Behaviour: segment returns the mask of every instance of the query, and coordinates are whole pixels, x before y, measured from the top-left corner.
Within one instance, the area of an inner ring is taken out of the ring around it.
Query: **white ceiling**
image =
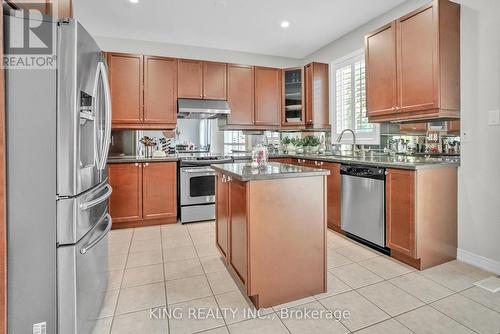
[[[135,5],[127,0],[74,0],[74,15],[92,35],[179,44],[296,58],[302,58],[341,36],[405,1],[406,0],[140,0]],[[281,29],[280,22],[287,19],[290,23],[289,29]]]

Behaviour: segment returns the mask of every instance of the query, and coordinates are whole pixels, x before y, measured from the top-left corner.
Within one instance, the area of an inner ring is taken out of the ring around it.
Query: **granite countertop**
[[[404,169],[414,170],[434,168],[453,167],[460,167],[460,157],[433,157],[411,156],[404,156],[400,155],[396,156],[378,155],[372,157],[369,153],[364,157],[358,157],[323,154],[297,154],[293,155],[287,154],[270,154],[268,158],[291,158],[341,163],[362,165],[378,167]],[[249,159],[251,159],[251,155],[245,154],[233,155],[234,161]]]
[[[409,156],[399,155],[395,156],[381,155],[375,155],[372,157],[369,153],[364,157],[344,155],[320,154],[270,154],[268,158],[291,158],[332,162],[372,166],[378,167],[414,170],[434,168],[453,167],[460,167],[460,158],[452,156],[435,157],[413,156]],[[185,155],[181,154],[170,154],[165,157],[154,158],[150,158],[131,156],[116,156],[108,158],[108,163],[112,164],[115,163],[153,162],[178,161]],[[246,160],[251,160],[251,154],[245,153],[238,153],[230,155],[236,162]]]
[[[314,176],[322,176],[331,174],[328,170],[274,162],[270,162],[266,165],[259,168],[252,168],[251,163],[245,162],[240,162],[238,163],[214,164],[210,166],[217,171],[235,178],[241,181],[267,180],[274,179],[294,178]]]
[[[164,157],[157,157],[151,158],[132,156],[115,156],[109,157],[107,162],[108,164],[121,163],[131,163],[152,162],[161,162],[178,161],[179,159],[177,155],[175,154],[170,154]]]

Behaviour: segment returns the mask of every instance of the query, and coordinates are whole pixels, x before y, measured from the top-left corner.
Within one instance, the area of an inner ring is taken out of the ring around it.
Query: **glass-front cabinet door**
[[[283,70],[284,99],[282,126],[299,126],[304,125],[304,84],[303,68],[292,68]]]

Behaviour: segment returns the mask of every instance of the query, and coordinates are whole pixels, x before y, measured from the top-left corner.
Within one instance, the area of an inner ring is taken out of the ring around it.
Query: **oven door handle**
[[[194,168],[190,169],[181,169],[181,172],[185,173],[194,174],[194,173],[198,174],[202,174],[215,175],[215,171],[213,169],[209,168],[203,169],[197,168]]]

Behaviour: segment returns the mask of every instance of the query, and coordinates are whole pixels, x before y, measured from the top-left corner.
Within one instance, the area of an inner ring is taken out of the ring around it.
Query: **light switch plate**
[[[490,110],[488,113],[488,125],[494,126],[495,125],[500,125],[500,110]]]

